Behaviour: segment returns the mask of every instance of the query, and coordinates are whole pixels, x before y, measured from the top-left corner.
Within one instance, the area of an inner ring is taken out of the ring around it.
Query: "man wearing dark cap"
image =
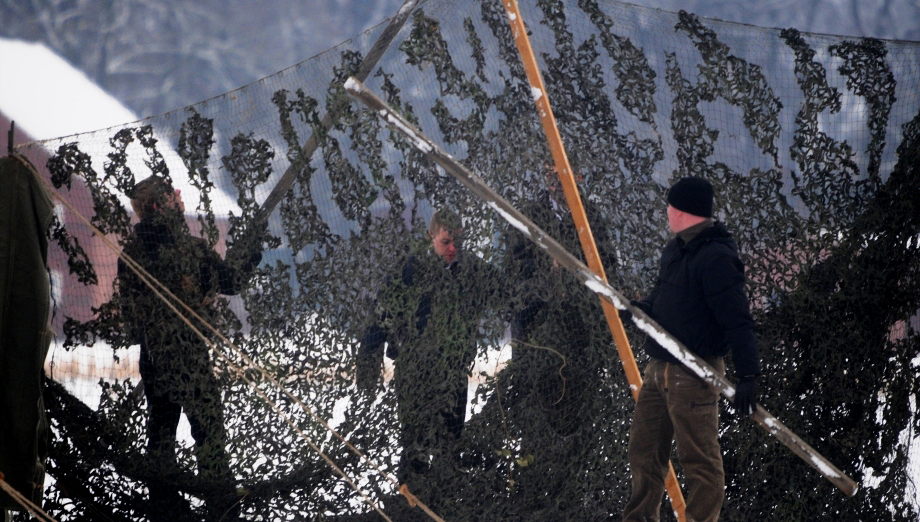
[[[756,397],[759,360],[752,320],[744,290],[744,269],[734,241],[721,222],[712,220],[713,192],[711,184],[702,178],[688,177],[678,181],[669,189],[667,213],[669,228],[676,236],[666,244],[662,254],[659,275],[653,290],[647,297],[634,303],[692,351],[721,373],[725,371],[723,356],[731,351],[738,382],[734,402],[735,409],[743,416],[751,415]],[[628,455],[632,474],[632,493],[624,512],[624,521],[658,521],[672,440],[676,440],[678,457],[685,477],[688,521],[718,521],[724,494],[724,474],[718,438],[718,392],[682,365],[666,350],[651,338],[644,347],[651,359],[644,370],[644,383],[637,402],[631,427]]]

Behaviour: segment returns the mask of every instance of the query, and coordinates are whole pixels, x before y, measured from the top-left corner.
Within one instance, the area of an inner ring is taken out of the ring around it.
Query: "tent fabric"
[[[25,165],[17,157],[0,158],[0,286],[0,470],[8,483],[33,502],[40,503],[47,455],[49,428],[41,392],[42,368],[51,337],[48,320],[50,306],[50,284],[46,268],[47,254],[47,230],[52,218],[53,207],[50,198]],[[0,508],[13,508],[19,506],[7,495],[0,492]]]

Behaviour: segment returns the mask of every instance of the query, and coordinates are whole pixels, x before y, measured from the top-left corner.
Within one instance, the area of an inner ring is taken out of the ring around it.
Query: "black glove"
[[[267,229],[267,222],[263,221],[254,221],[247,224],[245,229],[239,234],[228,249],[226,256],[226,260],[235,268],[239,270],[248,277],[261,261],[262,257],[262,248]]]
[[[758,375],[749,375],[741,377],[735,389],[734,407],[737,412],[742,418],[748,417],[753,413],[756,402],[758,391]]]
[[[633,315],[630,310],[618,310],[618,314],[620,319],[622,323],[626,324],[631,320]],[[636,300],[629,300],[630,305],[645,311],[640,302]]]
[[[376,396],[377,389],[380,381],[380,375],[383,351],[378,349],[376,352],[367,353],[359,351],[356,364],[356,382],[357,388],[362,394],[372,397]]]

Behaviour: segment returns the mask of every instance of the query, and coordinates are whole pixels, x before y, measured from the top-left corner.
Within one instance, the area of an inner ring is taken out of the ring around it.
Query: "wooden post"
[[[503,0],[504,5],[516,45],[520,55],[554,163],[557,175],[561,183],[566,201],[572,216],[587,265],[601,280],[607,281],[606,275],[566,152],[554,115],[538,64],[528,37],[526,28],[516,0]],[[634,398],[637,400],[643,381],[626,333],[617,311],[609,301],[600,298],[600,302]],[[679,521],[684,522],[686,505],[673,466],[669,461],[665,485],[674,511]]]

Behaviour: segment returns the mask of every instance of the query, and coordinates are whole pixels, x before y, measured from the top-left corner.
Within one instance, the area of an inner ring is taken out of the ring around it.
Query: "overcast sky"
[[[67,71],[66,81],[40,80],[60,65],[31,47],[27,52],[12,52],[9,43],[0,55],[0,90],[7,89],[6,101],[0,91],[0,111],[9,116],[27,104],[35,109],[23,120],[38,140],[125,122],[125,108],[140,117],[158,114],[197,102],[254,81],[321,52],[384,20],[398,9],[403,0],[323,0],[308,2],[277,0],[265,3],[236,0],[163,0],[145,5],[101,0],[74,0],[64,1],[0,0],[0,20],[17,19],[17,24],[0,24],[0,37],[30,40],[44,43],[120,102],[109,114],[92,105],[74,103],[83,81]],[[702,16],[768,27],[794,27],[802,31],[895,39],[920,40],[920,0],[632,0],[634,4],[674,11],[682,8]],[[43,87],[16,91],[14,98],[9,96],[12,75],[21,74]],[[44,114],[47,121],[36,123],[36,114]]]

